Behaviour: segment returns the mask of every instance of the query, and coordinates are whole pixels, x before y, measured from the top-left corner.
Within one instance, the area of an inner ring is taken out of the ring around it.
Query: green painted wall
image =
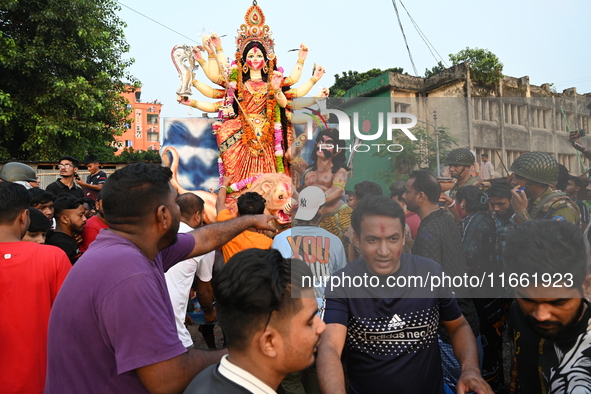
[[[375,134],[378,129],[379,113],[383,113],[384,129],[386,124],[386,114],[391,111],[390,87],[389,82],[389,71],[382,75],[355,87],[345,92],[345,100],[342,110],[349,115],[351,122],[351,129],[352,137],[354,137],[353,113],[357,112],[359,115],[358,129],[363,133],[363,125],[365,120],[369,120],[371,127],[368,134]],[[347,181],[347,190],[353,190],[353,186],[358,183],[367,180],[375,182],[381,185],[383,190],[384,195],[388,195],[389,184],[375,178],[375,174],[380,170],[389,168],[389,161],[385,158],[375,157],[371,154],[377,151],[377,147],[371,145],[377,143],[380,139],[385,138],[385,131],[382,137],[375,141],[364,141],[363,143],[370,146],[369,152],[361,152],[367,148],[361,146],[359,152],[354,153],[353,166],[353,176]]]

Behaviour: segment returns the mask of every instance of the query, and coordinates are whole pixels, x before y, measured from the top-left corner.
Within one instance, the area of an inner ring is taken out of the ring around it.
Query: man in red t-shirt
[[[104,217],[104,212],[102,206],[102,194],[103,193],[99,192],[97,198],[96,204],[97,214],[88,219],[85,224],[83,229],[82,236],[82,242],[79,246],[81,252],[84,253],[88,248],[91,243],[95,240],[99,233],[101,229],[107,229],[109,228]]]
[[[0,387],[3,393],[42,393],[44,389],[46,370],[48,324],[50,311],[57,293],[70,269],[71,265],[65,253],[57,247],[21,241],[27,230],[30,222],[28,209],[31,199],[24,186],[3,181],[0,185],[0,290],[0,337],[2,342],[0,356]]]

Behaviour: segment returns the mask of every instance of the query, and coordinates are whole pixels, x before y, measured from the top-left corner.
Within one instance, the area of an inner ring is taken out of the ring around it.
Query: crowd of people
[[[444,194],[439,180],[426,170],[413,171],[405,181],[394,182],[386,196],[379,184],[365,180],[345,194],[342,179],[348,168],[325,152],[317,155],[315,165],[303,170],[294,205],[292,227],[276,235],[272,216],[265,214],[265,198],[249,191],[237,198],[237,218],[226,207],[226,191],[232,179],[224,178],[217,199],[217,223],[204,225],[204,201],[194,193],[179,194],[170,182],[172,172],[166,167],[144,163],[130,164],[107,177],[93,155],[83,160],[91,174],[84,181],[77,176],[79,161],[67,155],[59,159],[60,178],[42,191],[32,168],[21,163],[8,163],[0,171],[0,306],[3,312],[0,322],[0,391],[8,393],[391,393],[581,393],[591,389],[591,310],[585,297],[591,293],[589,270],[589,209],[577,197],[582,179],[564,172],[551,154],[528,152],[511,163],[509,179],[495,179],[492,165],[481,165],[485,180],[469,172],[476,159],[468,149],[458,148],[446,157],[455,185]],[[446,276],[508,278],[494,293],[481,286],[442,285],[428,290],[420,286],[389,286],[392,280]],[[194,297],[204,315],[203,335],[209,349],[197,349],[186,326]],[[217,349],[211,331],[214,323],[223,331],[224,347]],[[345,286],[345,278],[369,278],[371,285]],[[321,134],[317,143],[338,145],[330,131]]]

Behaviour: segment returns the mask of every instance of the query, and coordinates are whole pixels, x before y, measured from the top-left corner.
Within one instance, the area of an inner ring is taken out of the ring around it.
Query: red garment
[[[82,235],[83,242],[79,246],[81,252],[84,253],[88,248],[91,243],[95,240],[99,233],[101,229],[108,229],[109,227],[99,219],[98,214],[88,219],[86,223],[85,223]]]
[[[0,242],[0,386],[2,393],[39,394],[44,390],[46,371],[48,323],[51,308],[61,286],[72,266],[65,253],[60,249],[54,246],[20,241],[22,242]]]
[[[421,221],[420,217],[414,212],[408,212],[405,216],[405,221],[409,226],[411,231],[411,235],[413,240],[416,239],[416,238]]]

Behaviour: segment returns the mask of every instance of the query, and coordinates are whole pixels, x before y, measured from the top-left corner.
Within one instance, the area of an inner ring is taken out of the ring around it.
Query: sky
[[[314,62],[322,66],[328,71],[309,94],[314,94],[324,86],[330,87],[334,82],[334,75],[350,70],[362,72],[375,68],[401,67],[409,74],[423,76],[426,68],[434,67],[441,58],[451,66],[448,55],[469,47],[485,48],[496,54],[504,65],[503,74],[514,77],[529,76],[531,84],[553,83],[559,92],[574,86],[579,94],[591,92],[591,23],[591,0],[564,0],[559,2],[543,0],[498,0],[491,2],[468,0],[414,0],[396,1],[401,21],[417,71],[415,74],[396,15],[392,0],[301,0],[297,1],[261,0],[257,3],[262,9],[273,34],[278,64],[289,73],[297,61],[297,51],[287,52],[303,43],[310,48],[300,84],[311,75]],[[129,72],[142,82],[142,101],[158,100],[163,103],[162,117],[200,116],[202,112],[177,104],[175,93],[181,83],[170,57],[171,48],[180,44],[198,45],[203,35],[215,32],[221,36],[226,55],[234,56],[236,31],[244,21],[244,14],[253,2],[246,0],[207,1],[199,0],[118,0],[121,8],[118,14],[127,25],[124,31],[131,48],[127,56],[136,60]],[[414,26],[403,5],[437,53],[434,57]],[[196,74],[197,79],[212,85],[200,68]],[[193,99],[209,101],[194,89]]]

